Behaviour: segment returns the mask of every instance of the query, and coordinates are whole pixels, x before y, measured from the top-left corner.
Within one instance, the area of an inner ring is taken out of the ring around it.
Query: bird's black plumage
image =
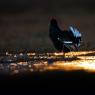
[[[80,38],[81,37],[75,37],[72,31],[70,30],[66,30],[62,31],[59,27],[57,22],[56,19],[52,18],[50,22],[49,33],[50,38],[52,41],[56,49],[61,52],[61,51],[66,52],[68,52],[72,50],[77,50],[77,44],[79,44]],[[72,43],[67,43],[67,42],[71,42]]]

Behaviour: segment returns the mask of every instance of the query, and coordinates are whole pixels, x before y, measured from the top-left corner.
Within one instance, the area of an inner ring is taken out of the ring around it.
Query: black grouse
[[[81,40],[81,34],[77,29],[77,28],[70,26],[68,30],[66,30],[62,31],[59,27],[56,19],[54,18],[52,18],[50,22],[49,32],[49,36],[53,43],[56,49],[60,52],[65,52],[63,53],[73,51],[77,51],[79,46],[80,46]]]

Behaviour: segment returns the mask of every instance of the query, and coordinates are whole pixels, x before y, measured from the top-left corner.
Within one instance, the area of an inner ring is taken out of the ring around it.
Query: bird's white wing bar
[[[73,42],[71,41],[64,41],[59,38],[57,38],[58,40],[65,44],[73,44]]]
[[[64,44],[72,44],[74,42],[70,41],[63,41]]]
[[[65,47],[66,47],[71,51],[76,49],[72,41],[63,41],[59,38],[57,38],[58,40],[62,42]]]

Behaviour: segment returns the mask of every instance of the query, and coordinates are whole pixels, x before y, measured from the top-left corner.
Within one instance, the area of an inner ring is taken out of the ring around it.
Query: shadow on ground
[[[19,88],[20,87],[22,87],[23,88],[24,86],[24,90],[26,87],[26,90],[28,86],[29,87],[32,89],[42,89],[40,88],[44,89],[42,88],[46,89],[44,88],[51,89],[55,89],[59,88],[57,89],[61,88],[59,89],[68,88],[88,88],[94,86],[95,86],[95,77],[94,73],[90,73],[83,71],[72,71],[68,72],[64,71],[47,71],[45,72],[38,72],[22,74],[12,75],[0,75],[1,76],[0,81],[0,85],[3,86],[1,85],[5,86],[5,88],[9,86],[11,87],[16,86]]]

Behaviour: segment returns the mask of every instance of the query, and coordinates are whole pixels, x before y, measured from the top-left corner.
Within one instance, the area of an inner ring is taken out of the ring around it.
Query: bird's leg
[[[63,58],[65,59],[65,53],[62,49]]]
[[[62,50],[63,56],[63,60],[66,62],[65,52],[63,51]]]
[[[64,61],[66,61],[65,56],[64,44],[63,43],[63,48],[62,52],[63,52]]]
[[[65,57],[65,52],[63,51],[62,51],[64,59]]]
[[[64,59],[65,58],[65,54],[64,47],[64,43],[63,45],[63,50],[62,51]]]

